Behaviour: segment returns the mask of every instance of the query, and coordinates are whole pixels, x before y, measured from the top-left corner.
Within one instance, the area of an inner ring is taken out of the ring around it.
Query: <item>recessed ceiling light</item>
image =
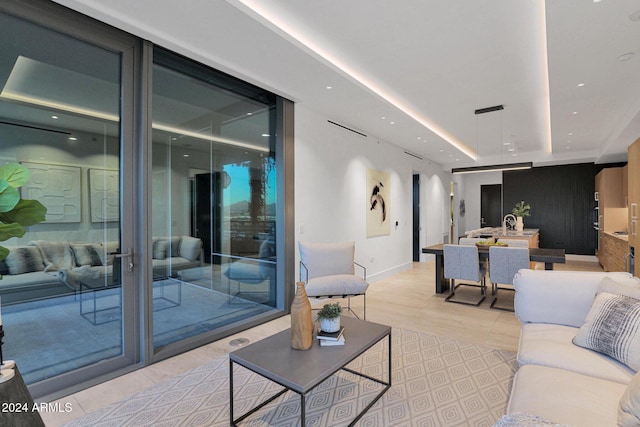
[[[396,123],[393,121],[391,121],[390,124],[393,125]]]
[[[328,90],[332,89],[332,86],[326,86],[327,91]]]
[[[268,137],[271,135],[267,133],[264,133],[260,135],[263,137]]]
[[[381,117],[382,120],[386,120],[386,117],[384,116]]]
[[[251,116],[252,114],[253,113],[249,112],[245,114],[248,116]]]
[[[69,137],[68,139],[71,141],[77,141],[77,138],[75,137]]]
[[[571,147],[570,146],[566,146],[566,148],[568,151]]]
[[[574,115],[577,115],[578,113],[579,112],[575,111],[571,113]]]
[[[634,57],[635,53],[633,52],[629,52],[621,55],[617,58],[619,62],[624,62],[628,61]]]
[[[579,84],[576,86],[581,87],[585,86],[585,83],[577,83]]]
[[[52,115],[51,118],[54,119],[58,119],[59,117],[55,115]]]
[[[423,138],[421,137],[417,137],[418,140],[421,140]]]
[[[593,3],[598,3],[602,1],[603,0],[593,0]]]
[[[440,149],[439,152],[444,152],[444,149]]]
[[[507,146],[511,144],[511,142],[504,142],[503,145]]]
[[[574,134],[571,132],[568,133],[569,137],[570,136]]]
[[[191,156],[188,154],[183,154],[183,157],[187,158]]]

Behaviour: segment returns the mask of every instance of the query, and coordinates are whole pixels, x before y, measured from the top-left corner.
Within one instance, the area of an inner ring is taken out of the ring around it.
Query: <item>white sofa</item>
[[[514,279],[515,292],[515,312],[522,325],[518,354],[519,368],[514,378],[506,418],[531,414],[562,425],[582,426],[617,426],[621,397],[627,392],[626,399],[635,399],[635,404],[640,407],[640,374],[626,365],[608,356],[574,344],[573,339],[578,333],[592,307],[596,293],[603,290],[603,283],[611,284],[605,277],[612,279],[626,290],[637,293],[632,296],[640,295],[640,281],[626,273],[616,273],[520,270]],[[638,414],[626,408],[627,422],[625,426],[640,425]],[[505,423],[500,420],[497,425],[522,425]]]

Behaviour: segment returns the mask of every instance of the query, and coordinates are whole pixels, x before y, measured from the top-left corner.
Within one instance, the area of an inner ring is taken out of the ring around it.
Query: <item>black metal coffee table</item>
[[[304,351],[293,350],[290,345],[290,329],[289,329],[230,353],[230,422],[233,427],[289,390],[299,394],[301,399],[301,426],[305,426],[305,413],[306,395],[324,381],[340,370],[344,370],[385,386],[380,392],[356,417],[349,425],[354,425],[365,413],[391,386],[391,327],[348,317],[341,317],[341,323],[345,328],[345,346],[320,347],[316,339],[311,349]],[[234,419],[234,403],[233,374],[234,362],[284,387],[284,389],[241,416]],[[346,368],[348,364],[386,337],[388,337],[388,380],[384,381]]]

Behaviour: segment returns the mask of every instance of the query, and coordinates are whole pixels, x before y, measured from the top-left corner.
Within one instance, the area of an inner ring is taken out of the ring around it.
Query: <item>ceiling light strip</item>
[[[522,163],[505,164],[493,165],[481,166],[458,168],[453,168],[451,173],[455,174],[476,173],[481,172],[504,171],[519,170],[530,169],[533,167],[532,162],[524,162]]]
[[[70,113],[118,123],[120,119],[119,116],[95,110],[83,108],[64,103],[59,103],[36,97],[16,94],[8,91],[3,90],[0,94],[0,98],[2,98],[23,103]],[[226,138],[218,137],[203,133],[191,131],[177,127],[157,123],[153,123],[152,128],[199,139],[253,150],[263,152],[270,152],[269,148],[240,141]]]
[[[547,37],[546,14],[545,1],[539,1],[540,9],[540,20],[542,27],[540,31],[541,54],[542,68],[541,72],[542,78],[542,86],[544,97],[543,108],[544,110],[543,115],[544,127],[545,149],[547,153],[552,154],[553,150],[552,146],[551,123],[550,92],[549,71],[548,58]]]
[[[293,39],[304,47],[317,55],[398,109],[440,137],[472,159],[477,160],[477,153],[444,130],[390,93],[376,83],[335,56],[315,42],[280,16],[268,9],[268,7],[256,0],[228,0],[231,4],[243,6],[251,11]]]

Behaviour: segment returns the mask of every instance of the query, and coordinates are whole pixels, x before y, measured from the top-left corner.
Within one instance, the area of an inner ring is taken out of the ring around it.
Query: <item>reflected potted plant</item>
[[[22,199],[18,189],[28,181],[29,177],[29,170],[21,164],[8,164],[0,168],[0,243],[14,237],[22,237],[26,231],[24,227],[36,224],[44,220],[46,215],[47,209],[39,201]],[[4,260],[9,254],[9,250],[0,245],[0,261]]]
[[[320,309],[317,315],[317,318],[320,323],[320,329],[325,332],[331,333],[332,332],[337,332],[340,328],[340,316],[342,311],[341,306],[337,303],[332,303],[330,304],[325,304],[322,309]]]
[[[516,226],[515,228],[517,232],[522,232],[524,228],[523,217],[530,216],[530,205],[521,200],[520,202],[516,203],[515,207],[513,208],[512,213],[516,218]]]

